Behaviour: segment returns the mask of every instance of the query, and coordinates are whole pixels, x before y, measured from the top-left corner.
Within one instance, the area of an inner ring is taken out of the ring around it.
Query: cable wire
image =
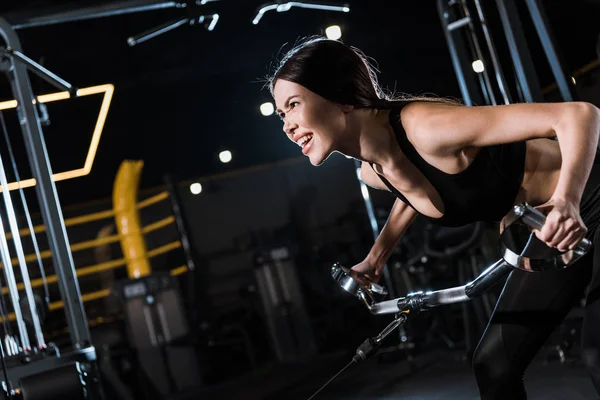
[[[3,375],[5,382],[5,386],[6,390],[4,393],[4,398],[7,399],[11,398],[12,388],[8,376],[8,369],[6,363],[5,357],[5,353],[3,339],[0,339],[0,360],[2,365]],[[2,316],[2,322],[4,329],[5,334],[4,338],[8,337],[7,336],[7,324],[6,322],[7,318],[7,314],[5,311],[4,302],[2,299],[3,295],[0,299],[0,313]],[[0,282],[0,291],[2,291],[2,286]]]
[[[50,300],[48,285],[47,283],[45,270],[40,255],[40,253],[31,218],[22,186],[18,185],[18,189],[21,199],[23,207],[23,211],[26,217],[29,230],[37,259],[44,288],[45,300],[46,306],[49,306]],[[2,127],[9,154],[16,182],[20,182],[20,177],[13,152],[11,143],[8,135],[8,131],[3,112],[0,111],[0,123]]]
[[[340,375],[348,368],[353,364],[357,362],[357,361],[354,357],[350,362],[335,375],[313,394],[308,400],[311,400],[327,386],[333,381]]]

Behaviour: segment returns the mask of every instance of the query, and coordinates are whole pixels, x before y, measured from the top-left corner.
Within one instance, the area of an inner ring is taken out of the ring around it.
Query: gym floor
[[[459,353],[436,352],[415,357],[411,362],[406,360],[394,361],[376,356],[358,365],[353,365],[313,398],[313,400],[329,399],[384,400],[390,399],[413,400],[478,400],[479,396],[470,366]],[[308,362],[289,365],[277,365],[245,376],[233,382],[206,389],[203,393],[194,393],[207,398],[254,400],[306,400],[350,361],[347,355],[333,355]],[[588,377],[584,366],[579,361],[568,361],[563,364],[540,357],[532,363],[525,377],[529,400],[588,400],[599,399]]]

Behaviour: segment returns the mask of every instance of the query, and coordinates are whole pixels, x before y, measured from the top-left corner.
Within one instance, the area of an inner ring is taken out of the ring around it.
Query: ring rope
[[[113,260],[107,262],[76,269],[76,276],[79,277],[90,275],[99,272],[107,271],[113,269],[126,265],[126,260],[122,257],[121,259]],[[151,258],[181,247],[181,241],[175,241],[149,251],[148,252],[148,258]],[[43,280],[38,278],[31,281],[31,288],[38,287],[43,285]],[[57,283],[57,275],[51,275],[46,278],[47,283]],[[24,289],[23,283],[18,283],[17,286],[18,290]],[[8,288],[3,288],[1,293],[5,294],[8,293]]]
[[[98,239],[94,239],[86,241],[75,243],[71,245],[71,251],[74,252],[95,247],[100,245],[117,242],[120,240],[121,236],[117,234]],[[171,216],[150,224],[142,228],[142,233],[146,234],[159,229],[175,222],[175,218]],[[41,251],[40,254],[41,259],[50,258],[52,254],[50,250]],[[37,254],[30,254],[25,257],[26,262],[33,261],[37,258]],[[16,258],[11,258],[12,265],[18,265],[18,259]],[[0,261],[0,270],[3,266]]]
[[[75,217],[64,219],[65,226],[72,226],[80,224],[109,218],[115,216],[115,212],[112,210],[107,210]],[[144,208],[163,200],[169,197],[169,193],[165,191],[137,203],[139,209]],[[34,232],[36,233],[45,232],[45,226],[42,224],[34,226]],[[20,230],[19,233],[22,236],[28,236],[30,231],[30,230],[26,228]],[[13,235],[9,232],[5,232],[6,239],[11,239]]]

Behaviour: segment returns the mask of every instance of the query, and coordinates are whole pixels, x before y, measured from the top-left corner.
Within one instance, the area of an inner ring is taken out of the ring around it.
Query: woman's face
[[[275,84],[273,92],[278,114],[284,122],[283,129],[289,139],[299,145],[303,154],[309,157],[311,164],[317,166],[323,163],[338,147],[339,142],[344,136],[347,124],[346,116],[348,107],[334,103],[322,97],[300,85],[286,80],[278,79]]]

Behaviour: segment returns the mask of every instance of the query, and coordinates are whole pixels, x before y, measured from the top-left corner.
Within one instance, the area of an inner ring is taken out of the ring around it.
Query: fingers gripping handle
[[[533,229],[540,230],[542,229],[546,221],[546,217],[543,213],[536,209],[526,204],[521,204],[514,207],[514,210],[517,215],[520,216],[523,223]],[[583,254],[587,253],[591,247],[591,241],[585,238],[583,238],[577,245],[574,249],[574,251]]]

